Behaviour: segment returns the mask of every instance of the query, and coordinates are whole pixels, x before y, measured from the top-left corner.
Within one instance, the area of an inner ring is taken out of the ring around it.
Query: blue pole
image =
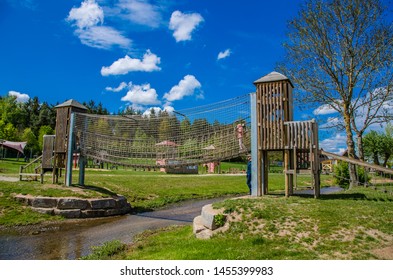
[[[73,160],[74,140],[74,127],[75,117],[75,113],[71,113],[68,140],[68,145],[66,169],[66,186],[71,186],[72,184],[72,164]]]

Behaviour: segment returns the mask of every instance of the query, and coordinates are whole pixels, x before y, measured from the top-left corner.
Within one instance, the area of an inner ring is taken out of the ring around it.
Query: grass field
[[[273,194],[259,198],[232,200],[228,200],[215,206],[225,209],[229,216],[229,231],[215,235],[211,240],[199,240],[193,235],[191,226],[176,226],[153,232],[145,232],[137,237],[133,244],[123,244],[115,240],[95,249],[92,255],[85,259],[247,259],[393,259],[393,198],[391,194],[377,191],[369,188],[359,188],[335,194],[324,195],[320,200],[302,196],[285,197],[281,194],[284,188],[284,175],[272,172],[269,176],[269,189]],[[197,198],[207,198],[228,195],[233,196],[247,193],[244,174],[236,175],[170,175],[157,172],[146,172],[118,169],[120,170],[87,170],[85,182],[87,186],[83,188],[75,186],[69,188],[50,184],[49,177],[43,185],[38,182],[0,182],[0,225],[7,226],[32,224],[60,218],[36,213],[21,205],[12,198],[15,193],[49,196],[105,197],[115,192],[126,196],[136,211],[150,210],[179,201]],[[0,160],[0,176],[17,176],[20,163]],[[298,176],[298,185],[306,186],[310,184],[309,176]],[[332,176],[322,176],[322,186],[332,185],[333,181]],[[77,182],[77,172],[74,172],[74,181]]]
[[[116,241],[109,242],[100,247],[95,248],[93,253],[84,259],[178,260],[197,259],[212,260],[219,259],[238,260],[260,259],[275,260],[301,260],[348,259],[352,260],[393,259],[393,198],[387,194],[367,189],[361,188],[354,191],[347,191],[343,193],[326,195],[317,200],[310,197],[294,197],[286,198],[282,196],[273,195],[255,199],[248,199],[228,200],[215,206],[225,208],[229,214],[229,230],[214,236],[209,240],[199,240],[193,235],[191,226],[176,226],[158,231],[145,232],[137,237],[133,244],[126,245]]]

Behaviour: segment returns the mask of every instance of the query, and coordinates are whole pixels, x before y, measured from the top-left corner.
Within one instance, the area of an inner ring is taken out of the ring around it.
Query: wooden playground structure
[[[252,177],[252,195],[257,196],[268,194],[268,151],[282,151],[284,155],[285,195],[291,196],[296,185],[296,176],[300,170],[309,170],[311,174],[314,197],[319,197],[320,193],[320,179],[318,135],[318,127],[315,120],[307,121],[293,121],[293,86],[290,80],[285,76],[277,72],[271,72],[271,73],[255,81],[256,93],[251,94],[251,109],[253,129],[252,158],[257,160],[253,160],[252,173],[257,175]]]
[[[297,175],[307,173],[311,175],[311,186],[315,198],[320,197],[320,176],[322,169],[321,156],[354,164],[389,174],[393,174],[392,170],[358,160],[340,156],[320,150],[318,143],[318,126],[315,120],[297,121],[293,120],[293,85],[287,77],[277,72],[273,72],[255,81],[256,92],[245,96],[195,109],[191,109],[176,113],[187,121],[191,119],[199,125],[195,131],[180,126],[177,117],[167,116],[160,121],[172,129],[157,131],[158,127],[153,125],[156,120],[140,116],[102,116],[86,114],[87,108],[73,99],[57,106],[56,135],[44,136],[44,148],[40,167],[29,173],[40,175],[42,183],[44,172],[52,172],[52,182],[57,183],[63,169],[65,170],[65,186],[72,186],[72,167],[78,159],[79,171],[79,185],[84,185],[85,169],[88,158],[112,164],[143,168],[149,170],[163,170],[175,173],[198,173],[198,165],[204,166],[209,173],[220,167],[220,161],[246,155],[251,152],[252,164],[251,196],[261,196],[269,193],[268,180],[268,172],[269,168],[268,153],[274,151],[282,152],[285,181],[285,196],[292,196],[297,186]],[[195,116],[210,114],[216,112],[214,124],[203,122]],[[20,179],[24,175],[21,167]]]

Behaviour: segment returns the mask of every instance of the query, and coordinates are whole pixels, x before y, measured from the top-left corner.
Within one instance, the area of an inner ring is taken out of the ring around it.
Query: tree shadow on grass
[[[324,200],[356,200],[382,202],[393,202],[393,198],[379,197],[369,197],[365,194],[361,193],[331,193],[329,194],[321,194],[319,198],[317,199]],[[307,198],[314,198],[314,196],[310,194],[295,194],[294,196],[302,197]]]
[[[363,193],[359,192],[347,192],[343,189],[340,190],[338,189],[334,192],[323,193],[322,189],[321,188],[321,193],[318,199],[323,200],[357,200],[381,202],[393,202],[393,197],[389,198],[390,197],[370,197]],[[291,196],[298,197],[309,198],[313,198],[314,200],[314,195],[313,190],[309,189],[310,190],[305,190],[296,192]],[[282,193],[274,193],[274,195],[281,196],[285,196],[285,193],[281,192]]]
[[[106,195],[113,197],[113,196],[117,196],[119,195],[107,189],[102,187],[92,186],[83,186],[77,185],[72,187],[77,188],[84,190],[91,190],[101,194]]]

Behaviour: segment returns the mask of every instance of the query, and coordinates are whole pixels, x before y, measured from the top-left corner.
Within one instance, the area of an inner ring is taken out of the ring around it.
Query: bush
[[[340,187],[347,188],[349,187],[350,180],[348,164],[347,162],[339,162],[335,167],[335,183],[339,185]],[[364,184],[366,181],[367,183],[370,181],[370,177],[366,175],[368,174],[367,173],[363,167],[358,167],[357,170],[357,174],[358,180],[357,184],[360,185]]]

